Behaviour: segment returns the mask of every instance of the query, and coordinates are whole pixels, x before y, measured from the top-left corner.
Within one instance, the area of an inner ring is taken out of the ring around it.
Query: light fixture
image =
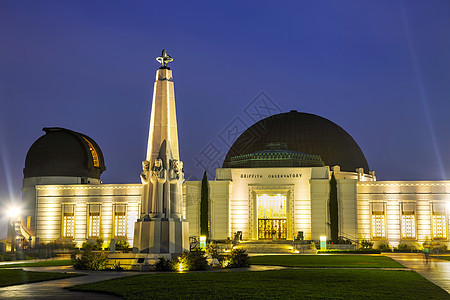
[[[326,250],[326,245],[327,237],[325,236],[320,236],[320,250]]]

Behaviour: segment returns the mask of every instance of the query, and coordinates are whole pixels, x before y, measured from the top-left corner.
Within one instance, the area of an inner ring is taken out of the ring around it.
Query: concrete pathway
[[[77,273],[88,274],[84,276],[39,282],[27,284],[10,286],[0,288],[0,299],[70,299],[74,299],[78,300],[83,299],[120,299],[122,298],[112,295],[86,292],[75,292],[64,288],[80,284],[88,283],[140,274],[136,272],[124,272],[104,271],[100,272],[90,271],[77,271]],[[62,266],[60,267],[21,267],[21,269],[28,271],[57,272],[75,272],[71,266]]]
[[[385,255],[393,259],[402,264],[408,268],[415,271],[430,281],[434,283],[442,288],[450,294],[450,261],[433,258],[427,263],[426,263],[422,254],[416,253],[386,253]]]

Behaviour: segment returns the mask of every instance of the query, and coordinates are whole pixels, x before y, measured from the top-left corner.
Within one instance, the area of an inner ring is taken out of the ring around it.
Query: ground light
[[[320,250],[326,250],[326,243],[327,237],[325,236],[320,236]]]
[[[206,236],[200,236],[200,248],[204,250],[206,249]]]

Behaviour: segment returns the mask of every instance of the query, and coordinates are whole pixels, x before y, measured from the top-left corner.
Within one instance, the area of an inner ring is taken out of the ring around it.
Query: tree
[[[205,170],[202,180],[201,189],[200,217],[200,232],[201,236],[205,236],[208,237],[209,233],[209,216],[208,212],[209,208],[208,206],[209,194],[209,190],[206,172]]]
[[[338,243],[339,241],[339,214],[338,210],[337,187],[337,182],[335,178],[334,172],[333,171],[330,181],[330,186],[329,209],[330,223],[331,235],[331,239],[334,244]]]

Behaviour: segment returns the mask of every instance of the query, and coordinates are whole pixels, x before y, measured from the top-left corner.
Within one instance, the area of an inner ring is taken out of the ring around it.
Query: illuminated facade
[[[209,182],[209,239],[224,240],[241,231],[244,240],[291,240],[296,237],[317,242],[322,235],[330,238],[330,178],[334,173],[337,190],[339,235],[353,241],[365,239],[396,246],[400,243],[421,244],[430,239],[448,245],[450,181],[376,181],[375,172],[371,171],[361,150],[352,137],[336,124],[319,116],[293,111],[265,118],[247,129],[235,142],[226,156],[223,167],[216,170],[216,179]],[[157,219],[163,222],[169,219],[182,223],[189,222],[189,236],[200,236],[200,215],[201,181],[183,182],[182,164],[179,160],[172,73],[167,67],[157,72],[157,84],[171,87],[160,89],[168,91],[155,94],[161,103],[169,106],[164,111],[173,111],[172,115],[152,113],[147,158],[143,164],[142,183],[130,184],[101,184],[100,177],[105,168],[102,152],[94,140],[83,134],[61,128],[44,128],[45,134],[32,145],[27,155],[24,171],[23,194],[24,213],[21,234],[28,240],[46,242],[58,240],[80,244],[87,240],[103,239],[107,243],[111,238],[127,240],[133,247],[136,232],[140,238],[140,250],[154,247],[155,232],[163,232],[152,225]],[[174,230],[168,244],[175,245],[175,237],[180,235]],[[186,223],[180,232],[186,237]]]

